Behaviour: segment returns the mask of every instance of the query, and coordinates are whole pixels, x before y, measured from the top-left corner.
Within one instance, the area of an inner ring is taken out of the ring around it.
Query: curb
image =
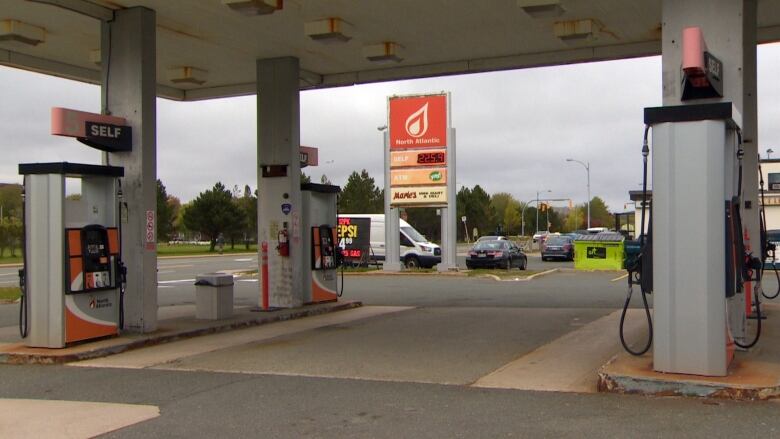
[[[378,271],[360,272],[355,272],[351,273],[347,272],[344,273],[345,276],[442,276],[465,277],[466,273],[462,271],[440,272],[414,272],[410,271],[388,272],[377,270]]]
[[[307,309],[305,308],[288,313],[257,318],[249,320],[228,323],[211,327],[186,330],[157,336],[153,335],[142,335],[135,339],[131,339],[126,343],[102,347],[91,350],[69,354],[48,355],[44,353],[0,352],[0,364],[59,364],[104,357],[140,348],[201,336],[258,326],[270,323],[295,319],[357,308],[362,306],[362,302],[352,301],[330,306],[321,306]],[[30,348],[38,350],[40,348]]]
[[[474,277],[478,278],[490,278],[496,281],[501,282],[521,282],[530,281],[536,278],[557,272],[561,269],[558,268],[555,268],[548,270],[524,277],[515,279],[503,279],[496,275],[492,274],[486,274]]]

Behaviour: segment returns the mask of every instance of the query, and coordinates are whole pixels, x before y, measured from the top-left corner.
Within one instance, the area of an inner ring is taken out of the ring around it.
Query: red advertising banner
[[[395,97],[389,98],[389,128],[390,146],[391,150],[433,147],[447,147],[448,111],[447,97],[444,93],[438,95]]]

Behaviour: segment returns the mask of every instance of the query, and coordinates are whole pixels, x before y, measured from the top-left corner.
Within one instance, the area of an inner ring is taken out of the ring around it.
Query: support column
[[[156,12],[141,6],[114,11],[114,19],[102,24],[101,52],[103,75],[102,89],[103,111],[126,119],[133,130],[133,143],[131,152],[111,153],[107,158],[111,165],[125,167],[125,175],[122,186],[125,204],[122,208],[122,258],[128,269],[127,291],[124,297],[125,331],[145,333],[151,332],[157,329],[157,273],[156,230],[149,240],[146,229],[148,216],[155,222],[156,218]]]
[[[456,146],[455,129],[451,128],[449,134],[449,144],[447,150],[447,197],[449,207],[441,208],[441,263],[437,265],[437,271],[441,272],[454,271],[458,271],[457,260],[457,227],[458,223],[457,214],[457,195],[456,172]]]
[[[397,272],[401,271],[400,253],[400,215],[399,208],[395,207],[391,207],[391,187],[390,164],[389,129],[383,132],[384,146],[384,202],[385,224],[385,241],[383,271],[388,272]]]
[[[269,302],[271,307],[297,307],[303,305],[302,286],[302,271],[304,264],[302,253],[303,245],[309,245],[310,231],[301,230],[301,211],[300,168],[299,59],[292,57],[256,60],[257,75],[258,197],[258,232],[259,242],[268,242],[268,270]],[[289,246],[289,256],[282,256],[277,250],[283,229],[287,231]]]

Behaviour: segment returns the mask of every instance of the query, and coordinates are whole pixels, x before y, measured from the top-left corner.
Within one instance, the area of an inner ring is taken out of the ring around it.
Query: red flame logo
[[[414,138],[419,138],[426,134],[428,127],[428,103],[426,102],[421,108],[409,116],[406,121],[405,126],[408,135]]]

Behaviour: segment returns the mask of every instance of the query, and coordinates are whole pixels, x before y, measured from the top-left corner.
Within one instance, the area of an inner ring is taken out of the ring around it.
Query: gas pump
[[[20,331],[26,345],[30,347],[61,348],[70,343],[118,334],[122,320],[122,294],[125,281],[125,269],[121,259],[120,206],[121,188],[119,179],[125,174],[122,167],[63,163],[19,164],[19,171],[24,177],[24,266],[22,274],[23,297],[20,313]],[[78,179],[81,183],[81,196],[79,200],[66,199],[67,180]]]
[[[337,270],[340,265],[341,257],[340,249],[336,246],[338,221],[337,214],[337,195],[340,191],[339,186],[306,183],[301,185],[302,195],[302,223],[303,229],[309,231],[309,245],[304,245],[304,261],[309,261],[309,269],[304,270],[303,289],[303,303],[313,303],[336,301],[339,295]]]
[[[645,132],[642,153],[644,162],[643,193],[647,191],[647,160],[650,152],[648,136],[652,128],[653,197],[648,233],[644,232],[646,200],[643,194],[642,230],[639,240],[639,253],[628,259],[628,292],[620,321],[620,337],[625,349],[633,355],[642,355],[653,346],[653,369],[660,372],[725,376],[736,346],[748,348],[756,343],[760,334],[760,302],[756,299],[756,310],[759,317],[755,339],[746,343],[745,285],[752,282],[758,292],[761,288],[761,261],[746,250],[745,235],[741,220],[743,203],[741,116],[730,102],[715,102],[648,108],[644,110]],[[699,28],[687,28],[682,32],[682,99],[719,99],[722,95],[722,63],[708,51]],[[634,352],[623,339],[623,325],[634,285],[640,285],[650,335],[643,349]],[[654,296],[654,312],[651,318],[647,297],[652,292]]]

